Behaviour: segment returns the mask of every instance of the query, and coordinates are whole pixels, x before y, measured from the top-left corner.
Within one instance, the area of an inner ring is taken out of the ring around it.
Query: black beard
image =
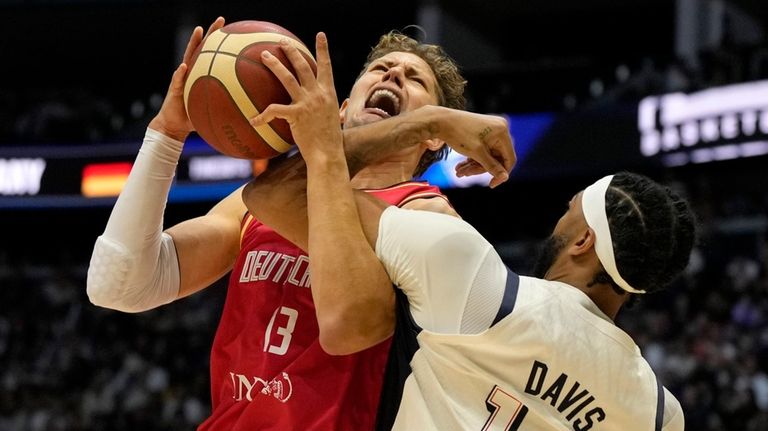
[[[561,235],[556,236],[552,235],[545,240],[538,248],[537,257],[533,266],[532,273],[532,277],[543,278],[554,263],[557,257],[567,244],[567,241],[565,237]]]

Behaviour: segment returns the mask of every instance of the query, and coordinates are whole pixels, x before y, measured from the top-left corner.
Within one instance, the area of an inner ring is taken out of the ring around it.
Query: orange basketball
[[[261,52],[267,50],[283,62],[290,71],[295,72],[279,46],[279,42],[284,39],[300,50],[316,74],[316,63],[310,51],[297,37],[284,28],[272,23],[260,21],[239,21],[225,26],[207,36],[192,57],[184,92],[184,101],[189,118],[197,133],[210,145],[218,151],[231,157],[247,159],[265,159],[274,157],[289,150],[294,144],[288,123],[280,119],[275,119],[267,124],[255,128],[248,122],[270,104],[289,104],[292,100],[278,79],[261,61]]]

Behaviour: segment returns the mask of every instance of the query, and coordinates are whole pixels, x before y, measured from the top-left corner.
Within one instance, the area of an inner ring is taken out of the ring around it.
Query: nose
[[[405,72],[404,67],[399,65],[395,65],[390,67],[382,77],[382,81],[390,81],[395,83],[398,87],[402,88],[404,84],[405,80]]]

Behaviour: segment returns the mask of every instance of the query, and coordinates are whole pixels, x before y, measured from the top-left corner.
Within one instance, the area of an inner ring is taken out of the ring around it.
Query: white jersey
[[[623,430],[630,431],[683,430],[683,414],[679,402],[663,387],[631,338],[614,324],[582,291],[565,283],[519,276],[508,270],[490,244],[468,224],[456,218],[426,212],[389,208],[382,214],[376,251],[394,282],[407,296],[413,321],[423,329],[417,336],[418,348],[411,362],[412,373],[406,380],[394,430]]]

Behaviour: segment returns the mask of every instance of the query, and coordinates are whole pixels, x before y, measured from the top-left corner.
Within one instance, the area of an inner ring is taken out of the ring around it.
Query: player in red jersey
[[[218,203],[205,215],[181,223],[162,232],[162,219],[167,196],[185,138],[192,130],[181,100],[189,57],[204,37],[201,27],[194,30],[181,65],[175,71],[163,106],[148,128],[146,137],[128,180],[112,212],[103,235],[96,242],[88,274],[88,294],[93,304],[128,312],[141,312],[195,293],[231,271],[227,298],[211,354],[212,413],[200,429],[369,429],[374,427],[391,328],[361,327],[360,331],[372,331],[382,342],[364,351],[356,338],[337,331],[320,332],[317,325],[334,326],[316,320],[315,307],[340,307],[338,316],[355,307],[346,301],[316,303],[310,289],[307,256],[297,247],[248,214],[239,189]],[[455,66],[438,48],[423,45],[401,35],[387,35],[372,52],[369,61],[339,112],[355,187],[367,190],[392,204],[457,215],[435,187],[408,181],[443,154],[443,140],[457,137],[457,130],[444,123],[450,119],[435,118],[436,111],[422,106],[440,104],[453,108],[462,108],[464,83]],[[366,284],[391,283],[387,277],[366,279]],[[220,17],[209,27],[209,33],[225,25]],[[331,357],[320,346],[336,354],[357,353]],[[369,312],[392,313],[384,307]]]

